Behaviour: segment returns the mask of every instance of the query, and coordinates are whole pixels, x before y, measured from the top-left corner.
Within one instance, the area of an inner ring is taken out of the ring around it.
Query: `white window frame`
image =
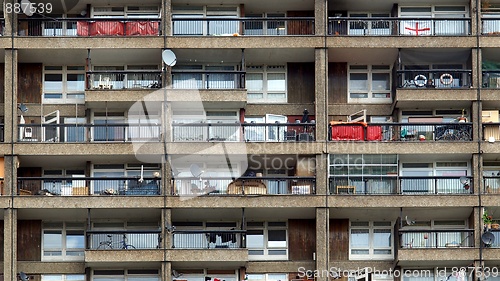
[[[383,104],[392,103],[392,65],[377,65],[375,66],[381,67],[387,67],[387,69],[373,69],[374,65],[349,65],[348,68],[348,103],[358,103]],[[379,90],[373,89],[373,74],[387,74],[389,78],[389,89],[385,90]],[[367,88],[362,90],[351,90],[351,81],[351,74],[366,74],[367,76],[366,85],[367,83]],[[367,94],[367,98],[355,98],[351,97],[351,93],[354,94]],[[390,97],[380,98],[373,96],[379,94],[388,94]],[[351,67],[361,67],[366,66],[366,69],[351,69]]]
[[[77,36],[77,21],[59,20],[53,20],[51,21],[42,21],[42,35],[45,36]],[[61,15],[51,15],[51,18],[68,18],[67,14],[63,14]],[[54,34],[54,29],[56,31]]]
[[[289,281],[288,274],[289,273],[247,273],[245,277],[245,280],[252,281]]]
[[[394,257],[394,229],[393,231],[394,222],[390,221],[388,226],[374,226],[375,223],[389,223],[386,221],[364,221],[368,223],[368,226],[353,226],[351,220],[349,223],[349,236],[351,241],[352,230],[358,229],[361,230],[369,230],[368,239],[369,244],[368,247],[369,254],[352,254],[352,251],[357,248],[353,248],[351,243],[349,243],[349,260],[392,260]],[[374,246],[373,244],[374,230],[390,230],[391,241],[390,242],[391,247],[377,248],[383,250],[390,250],[391,254],[383,255],[378,255],[374,254]],[[364,249],[363,247],[358,249]]]
[[[266,221],[264,222],[260,222],[264,224],[261,226],[247,226],[247,230],[263,230],[263,248],[251,248],[247,246],[249,253],[249,260],[288,260],[289,237],[288,236],[288,223],[283,221],[279,221],[273,222]],[[269,246],[269,231],[273,230],[285,230],[285,236],[286,242],[285,240],[286,246],[284,247],[275,247]],[[284,255],[273,255],[268,252],[273,251],[274,250],[278,251],[283,250],[287,253]],[[256,255],[250,254],[250,250],[256,250],[263,251],[263,255]],[[284,223],[284,226],[269,226],[269,223]]]
[[[215,279],[223,280],[228,281],[238,281],[238,276],[236,271],[232,274],[226,273],[222,273],[216,274],[210,273],[209,269],[204,269],[197,273],[184,273],[183,272],[179,270],[180,273],[183,273],[182,277],[182,280],[191,281],[201,281],[208,280],[204,278],[210,277],[212,281]]]
[[[273,21],[263,20],[261,23],[257,20],[260,19],[286,17],[286,12],[262,13],[254,13],[250,12],[245,14],[245,17],[255,19],[255,21],[246,22],[244,26],[262,25],[262,28],[246,28],[244,31],[244,35],[248,36],[255,35],[257,36],[268,35],[274,36],[279,35],[287,35],[287,27],[285,23],[285,20],[281,21]],[[272,27],[272,25],[277,25],[277,27]]]
[[[253,73],[262,75],[262,91],[252,90],[247,89],[248,95],[248,103],[287,103],[287,83],[288,85],[287,66],[285,65],[260,65],[258,66],[247,66],[247,78],[248,80],[248,75]],[[284,75],[285,82],[284,80],[285,87],[284,91],[273,91],[268,89],[268,74],[280,74]],[[274,94],[284,94],[282,98],[270,98],[270,96]],[[257,94],[262,94],[262,98],[251,97]]]
[[[61,224],[62,228],[54,226],[53,227],[42,225],[42,244],[41,251],[42,261],[84,261],[85,245],[84,241],[82,248],[78,248],[72,249],[76,252],[80,252],[80,255],[69,255],[65,254],[71,249],[66,248],[66,240],[68,231],[81,231],[81,235],[85,242],[85,223],[80,221],[81,225],[80,227],[74,226],[67,226],[68,222],[43,222],[48,223]],[[60,231],[61,235],[61,248],[53,248],[46,249],[44,245],[45,235],[45,231]],[[52,256],[48,255],[44,255],[45,251],[61,251],[61,255],[54,255]]]
[[[426,36],[431,35],[467,35],[469,31],[465,21],[459,21],[464,24],[463,32],[453,33],[446,33],[439,32],[439,29],[444,27],[440,26],[438,30],[435,30],[436,26],[431,19],[443,18],[455,18],[460,19],[469,17],[469,11],[468,6],[464,5],[428,5],[416,6],[412,5],[410,6],[400,6],[398,10],[399,17],[402,18],[408,17],[415,18],[430,18],[429,20],[417,21],[423,27],[427,27],[430,29],[428,31],[424,31],[418,35],[422,35]],[[400,34],[415,35],[405,29],[405,24],[416,24],[412,21],[402,21],[400,24]],[[414,8],[430,8],[430,11],[426,12],[422,12],[418,11],[412,12],[407,11],[403,12],[402,9],[411,9]],[[438,10],[441,8],[463,8],[463,11],[443,10]],[[437,23],[444,25],[445,24],[451,24],[456,26],[457,22],[451,21],[447,23],[438,21]]]
[[[144,85],[147,83],[140,83],[141,80],[132,79],[127,73],[119,74],[110,73],[110,76],[106,76],[105,74],[99,74],[93,77],[93,81],[91,81],[91,88],[96,89],[100,89],[101,87],[100,83],[104,83],[108,79],[110,80],[105,83],[109,83],[111,87],[110,89],[123,89],[144,88],[148,88],[152,85]],[[160,66],[152,64],[143,64],[139,65],[93,65],[92,70],[97,72],[102,71],[106,71],[108,70],[112,72],[115,70],[118,71],[125,71],[129,70],[134,71],[146,70],[148,71],[152,70],[156,70],[160,71]],[[120,75],[122,75],[123,80],[115,79]],[[131,77],[134,74],[130,74]],[[140,84],[136,86],[135,84]],[[112,79],[114,75],[114,79]]]
[[[201,73],[178,73],[173,76],[172,88],[177,89],[197,89],[201,90],[212,89],[237,89],[240,74],[236,73],[232,74],[214,73],[209,75],[208,80],[205,71],[218,70],[217,68],[228,68],[219,71],[236,71],[239,67],[236,65],[225,64],[219,65],[193,65],[188,64],[184,65],[175,66],[177,70],[195,70]],[[214,80],[209,76],[218,76],[224,78]],[[225,80],[224,75],[232,76],[232,79]],[[176,75],[181,78],[176,79]]]
[[[85,274],[42,274],[41,277],[41,281],[85,281]]]
[[[149,5],[137,5],[115,6],[100,6],[92,6],[91,13],[91,17],[96,18],[145,18],[153,18],[155,17],[160,18],[160,10],[159,6]],[[113,11],[113,9],[118,9],[124,9],[121,11],[117,10]]]
[[[43,79],[42,83],[43,87],[42,104],[83,104],[85,101],[85,70],[84,66],[69,66],[72,67],[84,67],[80,70],[68,70],[68,66],[64,65],[64,66],[59,65],[55,66],[51,65],[44,65],[43,70]],[[45,88],[45,74],[58,74],[62,75],[62,90],[53,92],[48,92]],[[84,78],[82,82],[84,86],[81,91],[69,91],[67,88],[68,83],[67,78],[67,74],[76,74],[83,75]],[[48,94],[61,94],[61,98],[46,98],[45,95]],[[61,70],[46,70],[46,67],[61,67]],[[73,95],[82,96],[79,98],[69,98],[68,95]]]
[[[44,177],[54,178],[59,177],[63,178],[64,177],[74,177],[76,180],[66,180],[63,184],[63,180],[57,181],[55,180],[51,182],[43,182],[43,189],[45,189],[52,193],[62,195],[72,195],[72,187],[86,187],[85,181],[79,180],[76,178],[81,177],[85,177],[85,173],[84,168],[80,169],[44,169],[43,174],[44,172]],[[51,171],[50,173],[47,171]]]
[[[137,280],[139,278],[144,281],[161,281],[160,272],[156,273],[144,273],[146,272],[139,273],[142,271],[150,271],[152,272],[157,270],[134,270],[129,269],[105,270],[107,274],[102,275],[98,274],[101,270],[95,269],[91,271],[91,281],[102,281],[106,280],[107,281],[111,280],[122,281],[128,281],[130,276],[133,280]],[[133,272],[138,271],[138,273]]]

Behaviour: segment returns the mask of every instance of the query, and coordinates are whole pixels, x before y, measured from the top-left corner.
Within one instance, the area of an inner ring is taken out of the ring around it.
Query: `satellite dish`
[[[172,270],[172,276],[176,278],[178,278],[183,275],[183,274],[176,271],[177,270]]]
[[[166,65],[171,67],[175,65],[176,63],[176,55],[169,49],[167,49],[162,52],[162,59],[163,61]]]
[[[413,220],[407,216],[405,216],[405,218],[407,225],[411,225],[415,224],[415,220]]]
[[[27,274],[23,272],[20,272],[19,275],[19,279],[22,281],[27,281],[29,280],[29,276],[27,276]]]
[[[201,176],[203,172],[197,164],[191,164],[190,169],[191,174],[195,177],[201,177]]]
[[[468,190],[470,187],[470,179],[464,176],[463,176],[459,178],[460,181],[464,188],[464,189]]]
[[[28,111],[28,110],[27,106],[23,103],[21,103],[18,105],[18,109],[22,112],[23,112],[23,113]]]
[[[483,233],[481,237],[481,240],[484,244],[489,246],[495,242],[495,237],[493,233],[489,231],[487,231]]]
[[[34,15],[33,14],[32,9],[29,8],[32,7],[31,2],[28,0],[21,0],[20,6],[21,4],[21,9],[25,15],[30,16]]]

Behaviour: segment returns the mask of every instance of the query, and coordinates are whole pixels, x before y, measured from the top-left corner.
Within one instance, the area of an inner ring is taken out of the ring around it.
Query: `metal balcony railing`
[[[174,14],[172,20],[172,30],[174,36],[274,36],[297,35],[314,35],[314,17],[283,17],[257,18],[253,17],[239,18],[217,17],[198,18]]]
[[[308,141],[314,141],[315,131],[315,123],[185,123],[172,123],[173,142],[187,142],[192,141],[196,142],[217,141],[227,141],[264,142],[285,142]]]
[[[87,230],[86,233],[87,237],[86,246],[86,250],[124,250],[147,249],[160,249],[162,240],[161,237],[161,230],[127,230],[109,231]]]
[[[471,18],[412,18],[406,17],[402,18],[386,17],[373,17],[369,18],[351,17],[328,17],[328,35],[366,36],[466,36],[471,35]]]
[[[413,230],[399,230],[399,242],[400,248],[409,249],[436,248],[465,248],[474,247],[474,229],[455,229],[429,230],[415,229]]]
[[[220,70],[181,70],[173,69],[171,72],[172,82],[173,80],[172,88],[177,89],[245,89],[245,76],[246,72],[244,71],[226,70],[228,71]]]
[[[92,18],[53,18],[46,17],[42,18],[27,18],[19,19],[18,34],[20,36],[83,36],[87,37],[104,36],[157,36],[161,34],[161,19],[157,18]]]
[[[500,69],[498,70],[483,70],[482,73],[482,88],[496,89],[500,88]]]
[[[227,230],[219,231],[197,230],[174,230],[172,237],[172,248],[179,249],[222,249],[226,248],[231,249],[245,248],[244,241],[245,241],[246,231],[242,230]]]
[[[481,18],[481,34],[484,35],[491,35],[496,36],[500,35],[500,17],[488,17],[490,16]]]
[[[487,247],[496,248],[500,248],[500,229],[490,229],[490,230],[493,234],[495,238],[495,239],[492,244]]]
[[[162,87],[162,74],[160,70],[126,70],[122,71],[115,70],[111,71],[91,71],[87,72],[87,89],[113,90],[122,89],[154,89]]]
[[[19,129],[18,142],[45,142],[68,143],[103,142],[157,142],[161,141],[161,124],[19,124]]]
[[[337,194],[371,195],[384,194],[388,195],[393,194],[420,195],[441,194],[473,194],[474,190],[472,182],[472,177],[465,177],[469,180],[467,184],[462,183],[460,177],[437,176],[427,177],[416,177],[391,175],[371,176],[339,176],[330,176],[330,194]]]
[[[291,194],[304,195],[315,194],[315,177],[241,177],[237,179],[233,179],[228,177],[207,177],[201,178],[179,178],[173,179],[173,195],[184,196],[219,195],[240,195]]]
[[[494,175],[494,174],[491,176],[483,176],[483,188],[482,192],[486,194],[500,194],[500,175]]]
[[[161,178],[145,178],[141,179],[137,177],[75,177],[18,177],[17,184],[17,195],[24,195],[61,196],[79,196],[102,195],[141,196],[153,196],[161,194]]]
[[[441,69],[429,70],[424,69],[420,70],[397,70],[397,88],[414,89],[439,89],[443,88],[447,89],[458,88],[470,88],[472,85],[472,70],[450,69]]]
[[[451,123],[382,123],[378,124],[374,123],[366,123],[332,122],[329,126],[329,140],[332,141],[418,141],[437,141],[441,142],[454,141],[472,141],[473,137],[472,132],[472,123],[459,122]]]

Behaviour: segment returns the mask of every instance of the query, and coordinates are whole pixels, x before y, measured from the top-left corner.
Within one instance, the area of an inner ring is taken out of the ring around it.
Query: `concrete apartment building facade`
[[[500,220],[499,100],[500,76],[500,1],[330,0],[219,0],[105,0],[20,2],[5,0],[0,48],[3,58],[0,77],[2,126],[1,161],[3,168],[0,272],[3,280],[18,280],[22,271],[32,280],[229,281],[252,280],[405,280],[410,281],[465,280],[497,278],[500,261],[500,231],[494,229],[495,219]]]

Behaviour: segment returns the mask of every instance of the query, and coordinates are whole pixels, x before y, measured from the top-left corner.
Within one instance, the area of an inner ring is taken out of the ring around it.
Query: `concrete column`
[[[325,195],[329,194],[328,173],[328,155],[326,154],[322,154],[320,155],[316,155],[316,194],[321,195]]]
[[[473,130],[472,132],[474,141],[483,140],[482,120],[481,119],[482,107],[482,103],[477,101],[473,101],[471,104],[471,109],[470,116],[472,120],[473,122]]]
[[[13,142],[13,141],[17,140],[18,131],[16,130],[18,122],[17,95],[17,73],[18,57],[18,53],[17,49],[5,49],[5,69],[4,78],[5,82],[4,101],[5,99],[4,108],[4,139],[5,143]]]
[[[327,272],[329,269],[329,208],[317,208],[316,211],[316,268],[317,272]],[[320,274],[316,280],[317,281],[328,281],[329,279],[327,275]]]
[[[163,209],[162,216],[162,226],[161,224],[163,235],[163,247],[167,249],[170,249],[172,245],[172,233],[168,231],[167,226],[172,227],[172,220],[171,216],[172,210],[170,209]]]
[[[478,49],[474,48],[471,50],[472,66],[472,71],[471,80],[472,78],[471,84],[473,88],[480,88],[482,83],[482,72],[481,74],[482,65],[481,67],[482,58],[481,49],[477,50]],[[476,71],[478,68],[480,71]]]
[[[327,1],[325,0],[315,0],[315,35],[325,35],[326,33],[327,26],[328,20],[327,16],[328,12],[327,7]]]
[[[170,281],[173,279],[172,276],[172,271],[171,262],[163,262],[162,264],[161,271],[162,281]]]
[[[474,194],[478,194],[483,192],[485,187],[483,185],[483,176],[482,178],[483,173],[482,164],[483,158],[482,154],[473,154],[472,161],[471,165],[472,165],[473,186],[474,190]]]
[[[4,243],[3,248],[4,246],[3,276],[3,280],[8,281],[16,281],[17,279],[17,220],[17,210],[9,208],[4,210]]]
[[[166,36],[171,36],[172,34],[172,21],[171,23],[172,16],[172,12],[171,1],[167,0],[163,0],[162,3],[162,15],[163,29],[162,33]]]
[[[482,214],[481,209],[482,208],[476,207],[475,206],[471,215],[472,217],[470,221],[473,221],[472,225],[470,225],[470,229],[474,229],[474,246],[477,248],[481,247],[481,235],[483,234],[482,227],[483,229],[483,224],[481,219],[479,219]]]
[[[477,19],[476,11],[478,7],[476,7],[476,0],[470,0],[469,3],[470,7],[471,19],[471,34],[474,35],[478,32],[480,33],[481,31],[476,23],[476,17]],[[479,16],[481,19],[481,10],[479,6]]]
[[[18,159],[18,157],[14,155],[5,155],[4,158],[4,169],[5,173],[4,182],[4,192],[3,190],[4,195],[9,196],[13,194],[16,195],[17,193],[17,168],[19,164]]]
[[[315,49],[315,108],[316,130],[316,141],[322,142],[326,142],[327,122],[328,115],[327,104],[328,100],[327,97],[328,81],[327,77],[328,69],[328,49],[324,48]]]
[[[8,13],[5,8],[7,6],[4,6],[5,27],[4,30],[4,36],[10,36],[13,34],[17,34],[18,27],[17,23],[18,15],[17,13],[13,12]],[[5,0],[5,4],[11,4],[16,3],[19,1],[13,0]]]

